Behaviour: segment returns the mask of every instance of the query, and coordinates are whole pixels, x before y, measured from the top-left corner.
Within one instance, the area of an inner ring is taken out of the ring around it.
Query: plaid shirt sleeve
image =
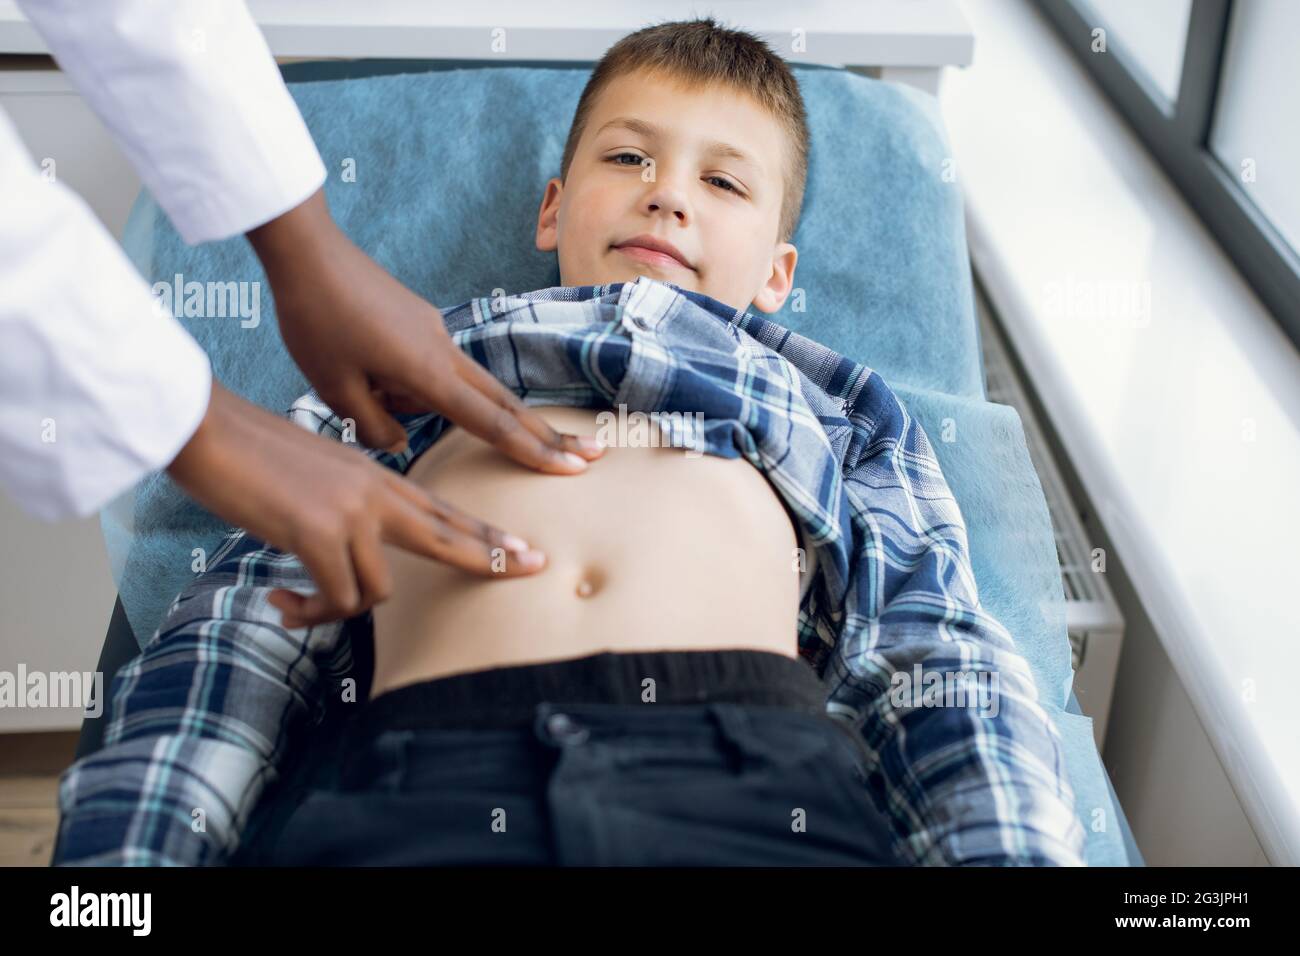
[[[239,530],[227,537],[205,570],[179,594],[141,655],[122,668],[113,684],[111,715],[102,749],[74,763],[62,776],[59,789],[60,827],[53,865],[117,866],[212,865],[225,863],[236,850],[262,792],[275,780],[299,729],[322,721],[333,703],[343,700],[353,666],[345,621],[287,631],[267,599],[274,589],[314,590],[309,574],[296,556],[272,549]],[[291,416],[300,424],[331,436],[328,410],[309,398],[298,401]]]
[[[1058,731],[1040,704],[1032,672],[1004,627],[981,607],[970,563],[964,523],[923,430],[874,371],[847,413],[864,428],[842,465],[853,517],[855,575],[846,597],[841,634],[827,666],[828,712],[857,726],[872,758],[867,782],[877,806],[893,820],[895,850],[907,863],[944,865],[1083,865],[1083,829],[1076,815]]]

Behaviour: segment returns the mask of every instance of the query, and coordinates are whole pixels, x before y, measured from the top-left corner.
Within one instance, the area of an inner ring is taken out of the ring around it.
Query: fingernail
[[[526,569],[540,568],[545,562],[545,556],[541,551],[531,550],[517,556],[516,560]]]
[[[597,438],[584,436],[579,438],[579,444],[585,449],[592,452],[598,452],[604,449],[604,444]]]
[[[516,535],[508,533],[504,535],[503,542],[506,548],[514,551],[525,552],[530,549],[528,543]]]
[[[564,455],[565,460],[570,464],[576,467],[586,468],[588,463],[582,457],[570,452],[565,452]]]

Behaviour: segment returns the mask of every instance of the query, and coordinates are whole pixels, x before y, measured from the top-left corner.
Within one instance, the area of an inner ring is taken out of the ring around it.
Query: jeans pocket
[[[809,833],[816,829],[823,839],[855,865],[896,865],[897,857],[892,847],[891,826],[886,816],[877,810],[868,786],[869,766],[865,745],[857,745],[850,729],[827,715],[746,707],[736,720],[723,721],[735,743],[754,755],[757,779],[764,779],[763,788],[808,808]]]
[[[846,724],[828,716],[823,719],[827,728],[827,737],[831,742],[832,749],[837,752],[843,766],[848,769],[859,782],[865,786],[868,776],[869,759],[865,744],[857,733]]]
[[[864,846],[880,865],[898,866],[903,864],[895,848],[895,837],[892,818],[877,807],[874,797],[870,789],[867,776],[854,761],[840,766],[837,777],[841,795],[850,811],[861,822]]]
[[[835,797],[842,809],[846,819],[856,821],[859,844],[864,855],[881,865],[900,865],[894,849],[892,827],[889,816],[878,809],[870,789],[869,778],[870,761],[865,745],[851,728],[830,717],[812,717],[820,728],[817,736],[821,744],[807,752],[806,770],[815,776]]]
[[[269,827],[258,835],[253,866],[288,866],[305,865],[309,862],[304,857],[304,849],[315,845],[326,824],[327,817],[318,812],[319,802],[332,795],[329,791],[312,790],[297,794],[292,804],[280,813],[276,825]]]

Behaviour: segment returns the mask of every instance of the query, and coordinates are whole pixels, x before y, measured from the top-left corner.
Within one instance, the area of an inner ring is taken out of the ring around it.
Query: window
[[[1127,54],[1157,88],[1166,104],[1176,102],[1183,61],[1192,0],[1091,0],[1092,9],[1100,16],[1101,23],[1110,33],[1112,42],[1124,48]]]
[[[1300,46],[1300,2],[1285,0],[1040,0],[1040,5],[1071,48],[1152,153],[1295,344],[1300,347]]]
[[[1253,187],[1249,190],[1262,213],[1276,225],[1293,251],[1300,251],[1300,100],[1300,5],[1292,0],[1251,0],[1233,5],[1210,141],[1212,151],[1225,168],[1237,175],[1251,173]]]

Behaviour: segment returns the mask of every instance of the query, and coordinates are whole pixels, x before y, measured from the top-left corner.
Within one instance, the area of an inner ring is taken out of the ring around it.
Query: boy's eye
[[[647,158],[630,152],[625,152],[609,157],[608,161],[620,165],[628,166],[637,165],[643,165],[647,162]],[[720,184],[718,188],[741,195],[737,187],[728,180],[719,176],[711,176],[706,179],[707,182]],[[630,163],[619,162],[625,157],[629,158],[634,161]]]

